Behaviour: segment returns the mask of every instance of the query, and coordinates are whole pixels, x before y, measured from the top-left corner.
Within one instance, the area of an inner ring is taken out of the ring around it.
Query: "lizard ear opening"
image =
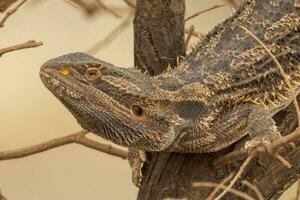
[[[140,106],[136,105],[132,105],[131,109],[133,114],[138,117],[141,117],[144,113],[143,107],[142,109]]]

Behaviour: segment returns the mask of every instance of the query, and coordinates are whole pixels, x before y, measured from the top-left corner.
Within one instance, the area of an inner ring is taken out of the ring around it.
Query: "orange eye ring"
[[[89,67],[91,68],[87,68],[84,74],[84,75],[86,78],[87,79],[91,81],[98,79],[102,77],[102,74],[99,68],[93,67]]]

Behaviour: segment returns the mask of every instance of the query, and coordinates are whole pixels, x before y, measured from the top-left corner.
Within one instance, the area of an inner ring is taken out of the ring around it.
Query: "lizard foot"
[[[145,151],[138,150],[131,148],[129,148],[128,160],[132,170],[132,181],[135,186],[139,187],[141,183],[142,177],[141,169],[143,165],[146,161],[146,155]]]

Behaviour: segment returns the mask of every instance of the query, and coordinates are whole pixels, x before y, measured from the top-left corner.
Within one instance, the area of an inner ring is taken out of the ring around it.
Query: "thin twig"
[[[105,38],[101,41],[92,46],[89,50],[85,51],[89,54],[94,54],[103,48],[108,45],[120,34],[130,25],[130,21],[132,16],[132,13],[130,13],[126,19],[117,27],[109,34],[108,34],[106,38]]]
[[[195,28],[194,25],[191,25],[189,29],[189,32],[187,36],[186,37],[185,45],[185,49],[187,52],[188,45],[190,40]]]
[[[43,43],[41,42],[37,42],[33,40],[29,40],[29,41],[19,44],[7,47],[0,49],[0,57],[4,54],[10,52],[22,49],[31,48],[37,47],[43,45]]]
[[[284,136],[277,140],[271,143],[270,144],[257,146],[255,149],[255,151],[260,152],[267,152],[265,153],[273,152],[280,148],[281,147],[291,143],[292,142],[300,138],[300,130],[298,127],[296,130],[289,134],[285,136]],[[249,154],[249,149],[239,149],[241,150],[234,151],[229,153],[221,158],[217,159],[214,163],[216,165],[223,165],[230,162],[235,159],[238,158],[242,159],[243,158]]]
[[[123,0],[127,5],[135,9],[137,7],[129,0]]]
[[[29,147],[21,148],[16,150],[6,151],[0,152],[0,160],[7,160],[21,158],[31,155],[46,151],[54,148],[73,143],[81,144],[82,145],[105,153],[125,159],[127,158],[127,152],[113,147],[110,145],[103,144],[90,139],[86,137],[87,131],[83,130],[76,133],[66,136],[50,140],[50,141],[45,142],[35,145]]]
[[[185,23],[186,22],[191,19],[196,17],[202,14],[215,9],[225,6],[225,4],[217,4],[211,7],[198,12],[193,14],[185,19]]]
[[[0,12],[4,12],[9,6],[17,1],[18,0],[1,0],[0,3]]]
[[[4,25],[4,23],[9,17],[10,16],[16,12],[18,8],[22,6],[27,0],[20,0],[10,6],[3,14],[0,20],[0,27],[3,27]]]
[[[109,13],[110,13],[114,16],[118,18],[122,18],[122,16],[115,11],[115,10],[110,8],[104,4],[101,0],[96,0],[96,1],[101,8]]]
[[[207,200],[214,200],[214,198],[219,191],[221,188],[222,190],[222,186],[225,186],[226,183],[233,178],[234,173],[232,173],[228,176],[224,178],[226,179],[222,180],[221,184],[220,182],[219,185],[216,187],[214,189],[206,199]]]
[[[243,184],[247,186],[249,188],[254,191],[257,196],[259,200],[264,200],[263,194],[261,192],[258,188],[258,187],[246,180],[243,180],[242,183]]]
[[[223,192],[216,197],[215,200],[220,200],[232,187],[240,177],[244,171],[247,166],[250,162],[255,156],[257,153],[256,151],[252,151],[248,157],[240,167],[239,171],[237,173],[233,179],[231,180],[229,185],[225,188]]]
[[[240,0],[224,0],[225,2],[229,4],[232,8],[237,9],[240,5],[241,4]]]
[[[224,189],[227,187],[223,185],[219,186],[221,185],[217,183],[207,182],[195,182],[197,183],[193,183],[193,187],[204,187],[215,188],[220,186],[222,188],[220,189]],[[232,188],[231,187],[228,191],[228,192],[240,197],[247,200],[255,200],[255,199],[247,194]]]
[[[72,0],[72,2],[84,10],[87,15],[92,15],[99,10],[99,7],[94,5],[97,5],[94,3],[93,5],[93,3],[82,0]]]
[[[274,153],[275,158],[276,158],[280,161],[288,168],[292,168],[292,165],[283,157],[277,153]]]
[[[298,180],[297,187],[297,193],[296,200],[300,200],[300,180]]]
[[[280,71],[282,77],[283,77],[286,84],[290,90],[293,90],[293,88],[290,82],[288,77],[285,73],[281,65],[278,60],[272,53],[266,45],[253,33],[248,29],[245,27],[241,25],[239,25],[242,29],[256,40],[267,52],[271,57]],[[297,115],[298,122],[298,126],[300,126],[300,111],[298,103],[295,95],[293,95],[293,100]]]
[[[192,36],[196,37],[201,39],[201,38],[205,37],[205,34],[198,32],[194,30],[192,33]],[[190,29],[186,28],[185,27],[184,32],[185,34],[189,34],[190,33]]]
[[[74,7],[79,8],[79,5],[78,5],[74,2],[71,0],[63,0]]]
[[[300,0],[295,0],[294,5],[296,8],[300,8]]]
[[[0,191],[0,200],[7,200],[6,197],[5,198],[1,192],[1,189]]]

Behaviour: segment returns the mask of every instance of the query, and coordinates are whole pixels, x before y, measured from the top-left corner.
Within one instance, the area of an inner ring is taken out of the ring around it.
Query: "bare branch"
[[[300,200],[300,182],[298,179],[297,188],[297,193],[296,200]]]
[[[189,29],[189,32],[186,38],[185,45],[185,50],[187,50],[189,42],[193,33],[195,28],[194,25],[191,25]]]
[[[190,16],[185,19],[185,23],[186,22],[191,19],[196,17],[202,14],[215,9],[225,6],[225,4],[219,4],[215,5],[211,7],[198,12],[193,14],[193,15]]]
[[[73,6],[77,8],[79,8],[79,7],[76,3],[71,0],[64,0],[64,1]]]
[[[102,144],[93,140],[86,138],[87,131],[83,130],[76,133],[66,136],[59,138],[53,139],[49,141],[28,147],[23,148],[15,150],[7,151],[0,152],[0,160],[7,160],[21,158],[31,155],[46,151],[54,148],[73,143],[81,144],[82,145],[102,152],[125,159],[127,158],[127,152],[113,147],[110,145]]]
[[[3,27],[4,25],[4,23],[9,17],[10,16],[16,12],[18,8],[22,6],[27,0],[18,0],[16,3],[12,4],[13,5],[9,7],[3,14],[0,20],[0,27]]]
[[[123,0],[127,5],[135,9],[137,7],[129,0]]]
[[[242,183],[255,192],[259,200],[264,200],[263,194],[261,192],[257,187],[248,181],[247,180],[243,180]]]
[[[2,12],[6,10],[9,6],[17,1],[18,0],[1,0],[0,3],[0,12]]]
[[[72,2],[84,10],[86,14],[91,15],[93,15],[97,10],[98,12],[99,8],[98,6],[95,6],[95,4],[89,3],[83,0],[71,0]]]
[[[33,40],[29,40],[29,41],[19,44],[7,47],[0,49],[0,57],[4,54],[10,52],[22,49],[31,48],[37,47],[43,45],[43,43],[41,42],[37,42]]]
[[[256,151],[252,151],[250,155],[248,157],[240,167],[239,171],[237,173],[234,178],[230,181],[230,184],[226,187],[222,193],[215,198],[215,200],[220,200],[232,187],[240,177],[243,172],[252,159],[254,158],[257,153]]]
[[[196,37],[200,39],[206,36],[205,35],[205,34],[198,32],[194,30],[192,33],[192,36]],[[186,33],[184,34],[189,34],[190,33],[190,29],[185,28],[184,32]]]
[[[300,8],[300,0],[295,0],[294,6],[298,8]]]
[[[240,0],[223,0],[233,8],[236,9],[240,6],[241,2]]]
[[[220,186],[222,188],[220,189],[224,189],[227,187],[223,185],[219,186],[221,185],[217,183],[207,182],[195,182],[197,183],[193,183],[193,187],[204,187],[215,188]],[[247,200],[255,200],[254,198],[245,193],[244,193],[232,188],[231,187],[228,191],[228,192],[240,197]]]
[[[233,178],[234,173],[231,173],[229,176],[225,177],[225,178],[219,185],[219,186],[214,188],[214,189],[206,199],[207,200],[214,200],[215,195],[219,192],[220,188],[221,190],[223,185],[224,186],[227,182]]]
[[[0,200],[7,200],[2,194],[0,189]]]
[[[114,16],[118,18],[122,18],[122,16],[115,11],[115,10],[110,8],[104,4],[101,0],[96,0],[96,1],[101,8],[109,13],[110,13]]]
[[[292,168],[292,166],[287,160],[277,153],[274,153],[275,158],[276,158],[280,161],[288,168]]]
[[[89,54],[94,54],[103,48],[108,45],[119,35],[130,25],[130,21],[132,17],[132,13],[130,13],[126,19],[117,27],[105,38],[101,41],[92,46],[89,50],[85,51]]]

